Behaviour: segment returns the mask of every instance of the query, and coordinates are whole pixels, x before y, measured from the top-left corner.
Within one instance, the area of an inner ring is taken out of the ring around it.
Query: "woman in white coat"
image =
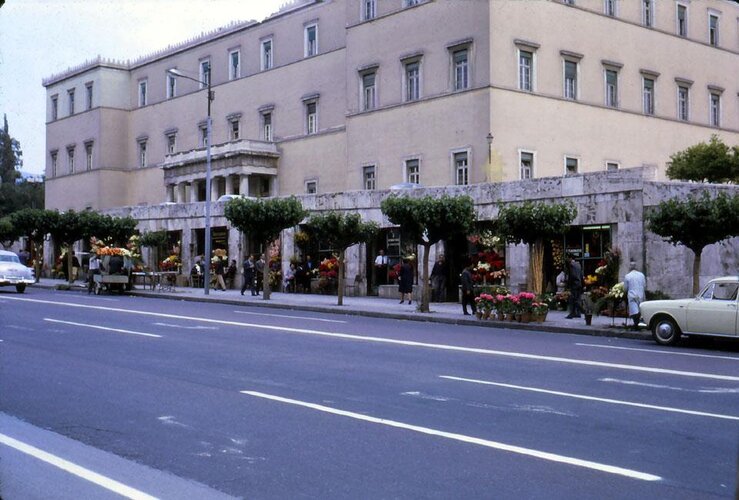
[[[634,325],[634,329],[638,331],[638,327],[640,316],[639,305],[645,299],[646,281],[645,275],[636,269],[636,262],[630,261],[630,272],[624,277],[624,289],[626,293],[628,304],[628,315],[633,319]]]

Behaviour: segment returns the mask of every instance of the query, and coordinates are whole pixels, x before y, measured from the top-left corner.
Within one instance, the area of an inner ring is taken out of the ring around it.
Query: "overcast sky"
[[[234,21],[255,20],[261,21],[288,0],[8,0],[0,10],[0,112],[7,115],[11,135],[20,142],[24,160],[23,171],[42,174],[45,166],[45,91],[41,83],[42,79],[99,56],[120,60],[134,59]]]

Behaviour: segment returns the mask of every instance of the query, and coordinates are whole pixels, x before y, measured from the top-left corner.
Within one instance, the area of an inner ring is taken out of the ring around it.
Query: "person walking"
[[[432,301],[439,302],[443,302],[446,298],[446,285],[447,265],[443,254],[439,254],[431,272],[432,297]]]
[[[216,290],[220,287],[221,291],[226,291],[225,281],[224,283],[225,266],[223,258],[219,257],[216,257],[215,269],[216,279],[216,284],[215,288]]]
[[[263,282],[265,263],[265,258],[264,254],[261,254],[259,259],[255,263],[255,272],[256,276],[255,276],[257,295],[259,295],[261,290],[263,286]]]
[[[569,270],[567,274],[567,286],[570,293],[568,305],[569,314],[565,317],[568,319],[577,318],[581,318],[581,298],[583,290],[583,279],[582,270],[580,265],[572,254],[568,254],[568,262]]]
[[[101,263],[96,253],[92,253],[88,265],[88,294],[92,293],[95,283],[94,279],[94,275],[100,274]]]
[[[247,288],[249,288],[252,296],[257,295],[256,290],[255,262],[253,254],[250,254],[248,258],[244,260],[243,265],[243,281],[241,289],[241,295],[243,295]]]
[[[413,267],[411,266],[409,258],[405,257],[403,260],[398,277],[400,297],[400,304],[403,304],[407,294],[409,306],[412,302],[413,278]]]
[[[474,293],[474,283],[471,271],[471,263],[468,262],[464,268],[460,276],[463,314],[468,315],[470,314],[467,309],[468,304],[471,308],[472,314],[476,314],[476,307]]]
[[[645,300],[646,280],[645,275],[636,269],[636,262],[630,261],[630,271],[624,278],[624,290],[626,293],[628,308],[628,315],[633,321],[633,329],[638,331],[639,327],[640,311],[639,307],[641,302]]]

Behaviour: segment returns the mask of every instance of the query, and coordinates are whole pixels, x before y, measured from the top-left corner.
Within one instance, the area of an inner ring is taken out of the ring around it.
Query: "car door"
[[[737,301],[737,291],[739,287],[739,282],[722,282],[718,281],[710,284],[696,300],[688,305],[687,318],[687,332],[720,335],[737,335],[737,324],[739,312]]]

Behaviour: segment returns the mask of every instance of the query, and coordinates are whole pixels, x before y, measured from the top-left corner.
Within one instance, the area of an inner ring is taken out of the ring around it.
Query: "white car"
[[[20,263],[18,256],[14,253],[2,250],[0,250],[0,286],[15,286],[18,293],[23,293],[27,285],[35,283],[34,275],[32,270]]]
[[[729,276],[711,280],[697,297],[688,299],[648,301],[641,303],[640,308],[642,320],[652,332],[654,340],[660,345],[671,345],[676,343],[682,335],[695,335],[739,338],[739,276]]]

